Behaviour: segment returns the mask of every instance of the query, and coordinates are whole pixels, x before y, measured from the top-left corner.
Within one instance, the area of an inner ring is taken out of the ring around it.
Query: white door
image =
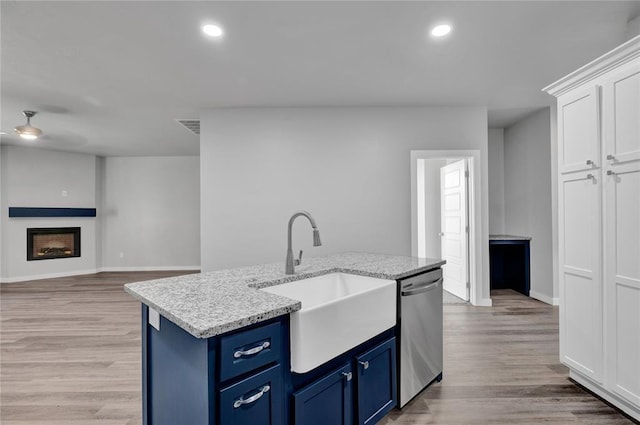
[[[461,160],[441,168],[441,247],[442,257],[447,263],[443,267],[444,289],[462,299],[469,301],[468,280],[468,268],[469,256],[468,251],[467,174],[466,160]]]

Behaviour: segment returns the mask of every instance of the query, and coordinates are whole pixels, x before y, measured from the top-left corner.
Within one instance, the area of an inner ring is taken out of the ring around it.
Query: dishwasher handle
[[[438,280],[431,282],[427,285],[416,287],[406,290],[402,290],[401,292],[401,296],[410,296],[420,294],[431,290],[438,286],[439,284],[443,282],[443,278],[439,278]]]

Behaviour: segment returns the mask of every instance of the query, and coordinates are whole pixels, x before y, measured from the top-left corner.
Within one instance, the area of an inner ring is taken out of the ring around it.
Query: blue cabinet
[[[391,338],[356,358],[357,381],[357,425],[375,424],[397,405],[396,342],[396,338]]]
[[[174,425],[178,424],[193,425],[212,425],[216,423],[210,403],[214,396],[214,383],[215,369],[213,360],[215,356],[215,346],[208,340],[195,338],[179,327],[163,317],[160,317],[160,331],[148,324],[148,308],[143,306],[143,421],[144,425]]]
[[[283,388],[282,369],[279,364],[264,371],[251,376],[220,391],[220,425],[280,425],[284,423],[283,400]]]
[[[287,316],[208,339],[197,339],[162,316],[158,330],[148,322],[149,308],[142,306],[143,377],[143,425],[327,425],[374,425],[397,404],[396,346],[393,328],[385,332],[307,374],[295,376],[289,370],[288,343],[289,324]]]
[[[343,364],[343,366],[297,392],[293,394],[294,404],[294,425],[352,425],[352,412],[353,376],[351,363]]]
[[[360,354],[351,358],[339,368],[320,378],[293,394],[294,404],[294,425],[353,425],[355,420],[358,425],[373,425],[379,421],[397,405],[396,338],[392,337]]]
[[[149,323],[149,307],[142,305],[142,319],[143,425],[284,425],[286,421],[285,409],[284,368],[280,362],[288,363],[287,358],[283,359],[284,348],[288,343],[288,318],[284,317],[223,335],[205,339],[196,338],[161,315],[158,330]]]

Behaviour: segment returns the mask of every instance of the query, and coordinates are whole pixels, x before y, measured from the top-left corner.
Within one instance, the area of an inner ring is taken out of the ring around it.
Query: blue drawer
[[[277,365],[258,373],[232,385],[220,391],[220,425],[284,425],[284,400],[281,365]]]
[[[220,344],[220,380],[225,381],[273,362],[279,362],[281,355],[282,327],[279,322],[253,329],[222,337]]]

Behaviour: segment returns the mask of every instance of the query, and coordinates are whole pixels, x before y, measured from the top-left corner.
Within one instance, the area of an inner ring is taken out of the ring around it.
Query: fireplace
[[[27,261],[65,258],[80,257],[81,253],[80,248],[80,227],[69,227],[65,228],[27,228]]]

